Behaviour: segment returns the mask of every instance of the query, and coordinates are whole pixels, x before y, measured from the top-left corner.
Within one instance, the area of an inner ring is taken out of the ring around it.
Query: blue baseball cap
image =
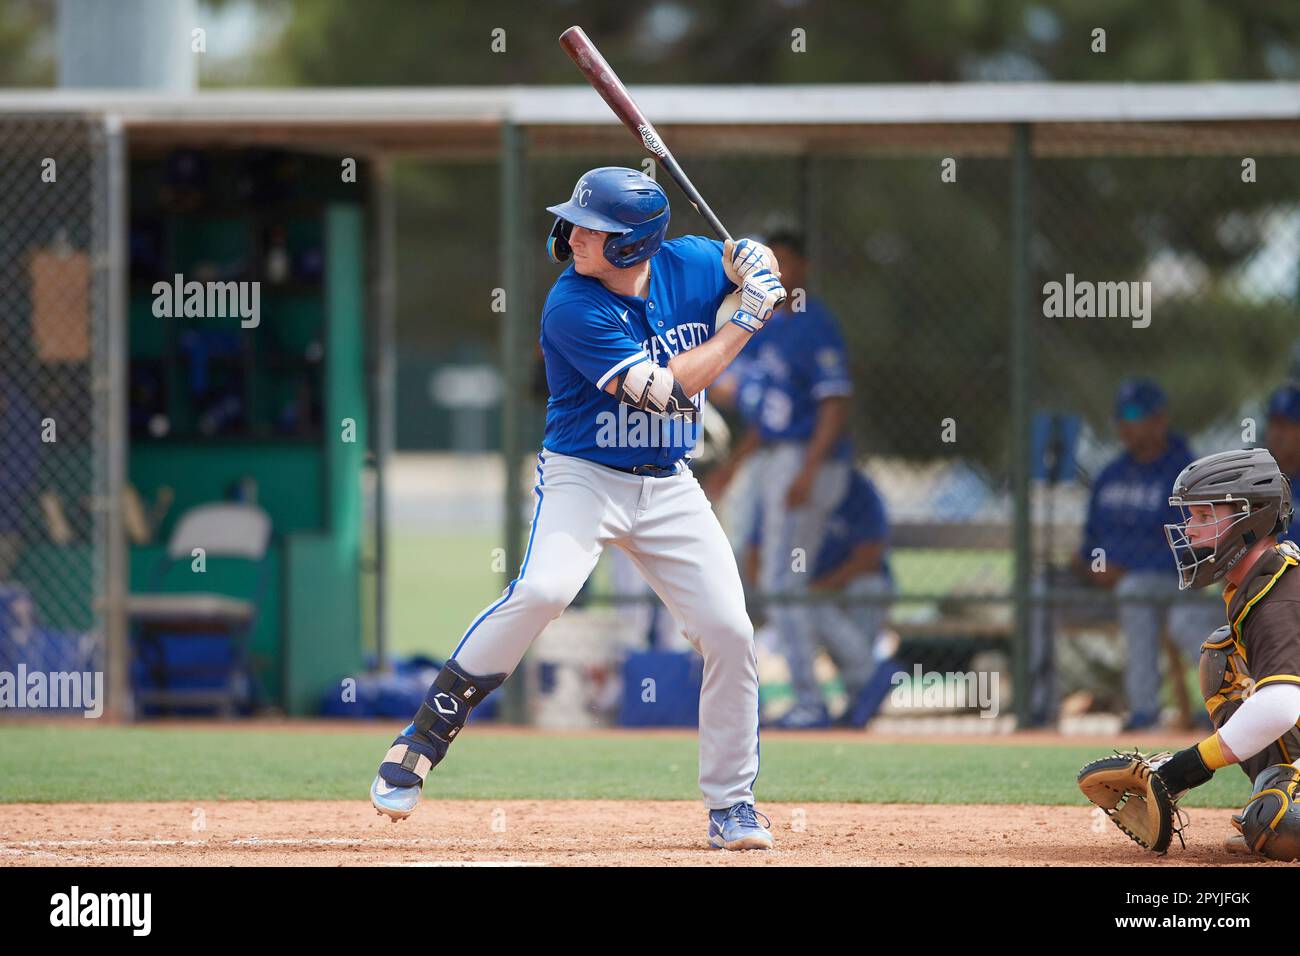
[[[1285,385],[1278,388],[1271,396],[1268,407],[1268,419],[1281,418],[1300,423],[1300,385]]]
[[[1123,382],[1117,390],[1115,401],[1115,418],[1121,421],[1138,421],[1164,409],[1167,403],[1167,398],[1162,388],[1150,379],[1131,379]]]

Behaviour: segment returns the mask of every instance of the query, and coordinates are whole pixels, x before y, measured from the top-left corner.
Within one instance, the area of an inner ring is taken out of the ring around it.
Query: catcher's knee
[[[402,787],[421,786],[427,773],[443,759],[450,745],[466,722],[473,707],[504,681],[507,675],[474,676],[463,671],[455,661],[447,661],[438,674],[413,720],[394,741],[379,769],[379,776],[392,785]]]
[[[1300,782],[1300,770],[1289,764],[1277,764],[1267,768],[1256,778],[1253,796],[1241,812],[1233,817],[1233,823],[1241,832],[1249,849],[1271,859],[1289,861],[1300,859],[1300,808],[1295,801],[1297,786]]]

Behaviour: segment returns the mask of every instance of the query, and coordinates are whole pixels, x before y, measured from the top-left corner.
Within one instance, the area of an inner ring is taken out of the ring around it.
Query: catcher
[[[1287,531],[1293,515],[1291,484],[1266,448],[1217,453],[1189,464],[1177,478],[1169,503],[1181,510],[1181,522],[1166,526],[1166,535],[1177,564],[1180,590],[1205,586],[1226,578],[1224,596],[1228,622],[1202,644],[1199,670],[1202,693],[1216,733],[1194,746],[1169,755],[1120,754],[1088,764],[1078,773],[1079,788],[1138,844],[1163,854],[1184,820],[1176,802],[1189,790],[1208,781],[1218,769],[1238,763],[1254,785],[1251,799],[1231,820],[1240,834],[1229,838],[1228,846],[1279,860],[1300,859],[1300,809],[1294,803],[1300,775],[1300,591],[1300,548],[1277,539]]]

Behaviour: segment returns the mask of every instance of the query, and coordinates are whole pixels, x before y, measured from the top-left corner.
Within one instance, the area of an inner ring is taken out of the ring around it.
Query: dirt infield
[[[363,801],[230,801],[205,803],[13,804],[0,806],[0,866],[191,865],[244,866],[277,865],[748,865],[1007,866],[1134,865],[1170,866],[1279,865],[1227,852],[1221,842],[1230,831],[1228,810],[1192,809],[1187,850],[1176,847],[1164,858],[1143,852],[1086,808],[1023,806],[944,806],[848,804],[766,805],[777,843],[772,852],[727,853],[707,850],[703,810],[695,802],[537,801],[429,801],[408,820],[395,824],[381,818]]]

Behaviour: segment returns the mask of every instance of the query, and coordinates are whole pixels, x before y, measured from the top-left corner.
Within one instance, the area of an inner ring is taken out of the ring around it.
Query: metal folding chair
[[[152,686],[138,689],[135,696],[137,711],[148,705],[164,709],[213,707],[224,716],[233,716],[242,704],[256,705],[259,696],[249,664],[248,642],[264,598],[268,568],[266,554],[271,534],[271,519],[259,506],[244,503],[213,503],[192,508],[179,518],[163,555],[152,570],[150,593],[130,595],[128,606],[134,653],[150,673]],[[245,599],[209,592],[168,593],[160,590],[167,574],[180,561],[190,561],[199,547],[207,558],[239,558],[257,563],[252,598]],[[233,644],[230,664],[171,667],[164,656],[163,635],[210,634],[215,630],[228,633]],[[220,678],[215,687],[188,688],[173,686],[177,678],[213,677]]]

